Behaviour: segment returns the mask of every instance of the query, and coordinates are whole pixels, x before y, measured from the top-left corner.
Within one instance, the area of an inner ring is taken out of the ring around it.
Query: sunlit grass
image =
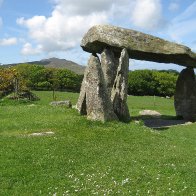
[[[35,92],[41,99],[40,101],[23,103],[4,100],[0,102],[0,195],[94,195],[171,195],[193,195],[196,191],[195,181],[196,177],[196,124],[185,126],[176,126],[163,131],[157,131],[143,126],[142,123],[137,124],[133,121],[127,124],[116,122],[103,123],[87,121],[85,117],[80,115],[73,109],[69,109],[62,107],[53,107],[48,104],[52,101],[52,92]],[[132,117],[137,117],[140,110],[147,109],[155,110],[166,116],[174,116],[173,100],[155,97],[136,97],[128,96],[128,103]],[[75,105],[79,94],[71,93],[57,92],[57,100],[64,100],[70,99]],[[49,131],[54,132],[54,135],[38,136],[29,136],[30,133],[48,132]]]

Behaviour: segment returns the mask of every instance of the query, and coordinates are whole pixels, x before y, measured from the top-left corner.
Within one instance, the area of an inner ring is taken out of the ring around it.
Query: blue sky
[[[63,58],[74,61],[80,64],[86,64],[89,54],[82,51],[79,45],[82,37],[87,30],[92,26],[98,24],[111,24],[137,30],[157,36],[172,41],[186,45],[196,52],[196,0],[106,0],[40,0],[34,0],[30,1],[24,0],[0,0],[0,63],[4,64],[11,63],[17,63],[43,59],[53,57]],[[180,70],[182,67],[175,65],[161,64],[130,60],[130,68],[135,69],[147,68],[151,69],[155,68],[164,69],[176,69]]]

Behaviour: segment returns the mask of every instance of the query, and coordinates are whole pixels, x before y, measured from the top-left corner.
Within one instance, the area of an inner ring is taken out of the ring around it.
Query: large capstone
[[[177,81],[176,88],[174,103],[176,112],[176,115],[183,118],[183,119],[191,121],[196,121],[196,82],[194,70],[190,68],[183,69],[179,76]]]
[[[115,115],[111,101],[108,95],[108,93],[105,82],[103,72],[101,66],[101,64],[97,55],[91,55],[91,56],[88,62],[88,66],[85,72],[80,94],[78,102],[76,106],[80,113],[85,115],[86,113],[88,119],[101,121],[103,122],[113,120],[118,120],[117,116]]]
[[[106,84],[106,89],[107,87],[109,97],[111,97],[111,93],[114,83],[114,79],[115,81],[118,66],[119,62],[119,58],[117,58],[115,57],[113,52],[112,49],[108,49],[108,47],[106,50],[105,48],[101,54],[101,64],[104,75],[105,80]]]
[[[126,49],[123,49],[120,57],[119,64],[116,77],[114,83],[112,91],[111,98],[113,105],[114,111],[117,116],[121,121],[128,122],[130,121],[130,117],[129,110],[127,104],[127,98],[128,80],[128,75],[129,61],[129,57]]]
[[[163,63],[172,63],[177,64],[188,67],[196,67],[196,53],[192,52],[191,49],[185,46],[171,42],[146,34],[136,31],[122,28],[109,25],[99,25],[93,27],[87,32],[83,38],[81,43],[81,47],[86,51],[92,53],[102,53],[103,50],[108,47],[114,51],[116,56],[120,56],[122,49],[126,48],[129,54],[129,57],[134,59],[151,61]]]

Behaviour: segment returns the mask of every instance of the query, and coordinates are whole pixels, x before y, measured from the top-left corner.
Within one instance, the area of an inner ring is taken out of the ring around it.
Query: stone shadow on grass
[[[161,131],[163,130],[167,130],[169,128],[173,126],[180,125],[185,125],[191,123],[185,120],[181,119],[175,116],[163,115],[159,117],[149,116],[138,116],[132,117],[132,120],[135,121],[143,121],[144,125],[147,127]]]

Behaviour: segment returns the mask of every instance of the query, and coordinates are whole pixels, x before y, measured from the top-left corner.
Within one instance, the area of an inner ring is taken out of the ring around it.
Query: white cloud
[[[195,14],[196,6],[196,1],[194,1],[183,13],[178,16],[172,21],[177,22],[188,20],[192,18],[196,19],[195,18]]]
[[[180,6],[179,3],[175,2],[171,2],[169,5],[169,10],[173,12],[173,11],[177,11],[178,10]]]
[[[21,25],[26,25],[27,27],[31,27],[32,29],[35,28],[39,28],[43,26],[46,20],[46,17],[44,16],[35,16],[30,19],[28,20],[25,20],[23,17],[18,19],[17,20],[16,22]]]
[[[0,29],[3,24],[3,21],[1,17],[0,18]]]
[[[35,16],[29,19],[21,18],[17,19],[17,24],[24,26],[28,29],[29,33],[29,37],[32,39],[40,46],[42,46],[38,48],[44,52],[49,52],[66,50],[74,47],[80,43],[82,37],[87,30],[93,25],[98,24],[106,23],[108,19],[107,14],[104,10],[104,7],[99,6],[99,7],[87,0],[81,3],[74,5],[73,1],[67,0],[68,1],[59,0],[55,0],[56,4],[57,3],[50,17],[40,16]],[[29,51],[33,50],[32,45],[30,48],[27,44],[28,47],[24,46],[22,53],[25,54],[32,54]],[[95,12],[89,12],[86,14],[85,10],[80,7],[84,7],[89,2],[88,8],[92,10],[94,5]],[[69,11],[73,10],[79,12],[74,14]],[[105,2],[102,0],[102,4]],[[32,53],[36,53],[34,50]],[[80,5],[83,4],[83,6]]]
[[[2,5],[4,0],[0,0],[0,8],[1,6]]]
[[[111,8],[112,4],[116,1],[112,0],[81,0],[53,0],[53,2],[57,4],[56,8],[55,9],[61,13],[66,12],[67,15],[88,15],[94,12],[101,12],[106,11]],[[123,2],[125,0],[122,0],[122,4]]]
[[[17,43],[17,38],[13,37],[11,38],[9,38],[5,39],[7,38],[1,39],[0,40],[0,46],[7,46],[16,45]]]
[[[192,42],[192,49],[195,53],[196,52],[196,40]]]
[[[35,48],[34,49],[30,43],[25,43],[23,46],[21,53],[21,54],[26,55],[36,55],[41,53],[42,51],[42,47],[43,46],[39,45]]]
[[[0,18],[0,29],[3,24],[3,21],[1,17]],[[0,0],[0,8],[3,3],[3,0]]]
[[[148,30],[152,30],[157,29],[164,26],[165,23],[163,19],[162,12],[162,5],[160,0],[136,0],[136,3],[132,12],[132,21],[135,26]]]
[[[178,42],[186,41],[187,42],[193,42],[193,40],[187,41],[190,39],[194,38],[196,33],[196,19],[195,15],[196,5],[196,1],[190,5],[186,10],[175,18],[171,23],[171,25],[169,29],[169,34],[172,39]]]
[[[123,0],[119,1],[113,0],[95,0],[97,1],[89,0],[49,0],[54,3],[53,11],[49,17],[43,16],[35,16],[29,19],[21,18],[17,18],[17,24],[26,27],[28,30],[29,40],[31,39],[34,43],[38,45],[33,48],[33,46],[25,45],[22,50],[22,54],[37,54],[37,49],[39,53],[44,52],[48,53],[58,51],[65,51],[73,48],[79,45],[81,40],[83,36],[91,26],[98,24],[112,23],[113,24],[120,25],[125,27],[135,25],[135,27],[139,27],[144,29],[151,30],[157,29],[158,27],[162,27],[163,23],[162,10],[162,6],[160,0]]]

